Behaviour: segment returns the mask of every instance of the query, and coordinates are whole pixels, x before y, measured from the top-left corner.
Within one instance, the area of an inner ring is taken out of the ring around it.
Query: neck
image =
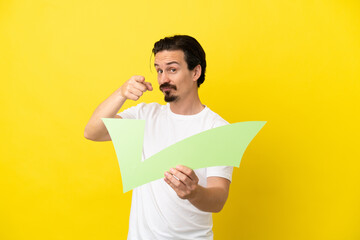
[[[205,107],[201,102],[201,101],[196,91],[196,94],[191,97],[189,96],[188,98],[182,99],[177,100],[179,101],[170,102],[170,108],[172,112],[176,114],[187,115],[193,115],[198,113],[202,111]]]

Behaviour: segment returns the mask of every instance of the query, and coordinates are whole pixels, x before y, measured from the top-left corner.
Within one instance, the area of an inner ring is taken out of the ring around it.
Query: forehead
[[[169,50],[166,50],[156,53],[154,63],[155,65],[159,65],[175,62],[179,63],[180,65],[184,63],[185,61],[184,56],[184,52],[181,50],[173,50],[167,51]]]

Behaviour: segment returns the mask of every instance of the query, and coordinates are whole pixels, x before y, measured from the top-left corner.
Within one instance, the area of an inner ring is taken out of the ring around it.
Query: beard
[[[178,96],[170,95],[170,93],[169,92],[165,92],[165,94],[164,101],[167,102],[173,102],[178,99]]]
[[[171,95],[171,90],[169,91],[165,91],[161,90],[164,88],[168,88],[172,89],[177,90],[177,87],[174,85],[172,85],[168,83],[163,83],[165,84],[161,84],[159,88],[160,88],[160,91],[163,91],[165,95],[164,97],[164,101],[167,102],[172,102],[177,100],[179,96]]]

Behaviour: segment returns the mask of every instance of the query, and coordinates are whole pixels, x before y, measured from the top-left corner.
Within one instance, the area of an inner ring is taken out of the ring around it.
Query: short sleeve
[[[231,166],[218,166],[214,167],[208,167],[207,170],[207,177],[220,177],[228,179],[231,183],[232,179],[233,167]]]
[[[140,119],[140,113],[141,109],[145,106],[145,103],[141,103],[137,105],[129,108],[117,114],[118,115],[124,119]]]

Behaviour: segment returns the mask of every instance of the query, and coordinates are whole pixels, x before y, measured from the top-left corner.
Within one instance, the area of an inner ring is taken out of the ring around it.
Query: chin
[[[173,96],[165,95],[164,100],[166,102],[173,102],[177,100],[178,98],[178,96]]]

